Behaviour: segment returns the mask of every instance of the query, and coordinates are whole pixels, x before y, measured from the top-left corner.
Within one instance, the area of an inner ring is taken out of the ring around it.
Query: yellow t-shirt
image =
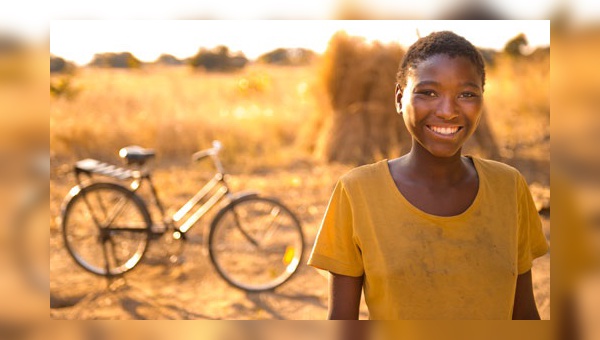
[[[534,203],[524,178],[516,169],[502,163],[472,157],[479,179],[479,187],[476,197],[470,207],[460,215],[445,217],[428,214],[410,204],[397,188],[392,177],[386,160],[356,168],[340,178],[333,192],[308,264],[335,273],[350,276],[364,276],[364,292],[371,319],[511,319],[517,276],[531,269],[532,260],[545,254],[548,247]]]

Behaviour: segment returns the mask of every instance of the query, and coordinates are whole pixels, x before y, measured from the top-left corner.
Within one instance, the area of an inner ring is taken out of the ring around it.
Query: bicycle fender
[[[258,192],[254,191],[243,191],[235,194],[231,194],[229,197],[231,202],[235,201],[239,199],[251,196],[258,196],[259,194]],[[229,205],[228,203],[227,206]]]

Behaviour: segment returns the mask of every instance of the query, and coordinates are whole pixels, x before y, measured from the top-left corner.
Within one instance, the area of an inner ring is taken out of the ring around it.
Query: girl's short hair
[[[419,39],[409,47],[400,64],[397,75],[397,82],[402,89],[406,86],[407,76],[410,69],[416,67],[418,63],[432,56],[441,54],[453,57],[459,56],[468,58],[476,67],[481,76],[482,90],[485,84],[485,68],[483,58],[478,49],[465,38],[450,31],[442,31],[438,32],[434,32],[425,37]]]

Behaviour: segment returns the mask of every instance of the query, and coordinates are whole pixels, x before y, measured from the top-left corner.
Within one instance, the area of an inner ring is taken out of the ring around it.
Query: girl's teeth
[[[434,132],[446,135],[448,135],[456,133],[458,131],[458,127],[438,127],[432,126],[431,128]]]

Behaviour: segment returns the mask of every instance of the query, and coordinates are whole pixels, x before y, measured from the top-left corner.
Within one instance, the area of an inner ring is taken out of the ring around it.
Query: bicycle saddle
[[[127,164],[137,164],[141,166],[148,160],[155,157],[155,151],[152,149],[148,149],[138,146],[127,146],[119,150],[119,156],[124,159],[125,159]]]

